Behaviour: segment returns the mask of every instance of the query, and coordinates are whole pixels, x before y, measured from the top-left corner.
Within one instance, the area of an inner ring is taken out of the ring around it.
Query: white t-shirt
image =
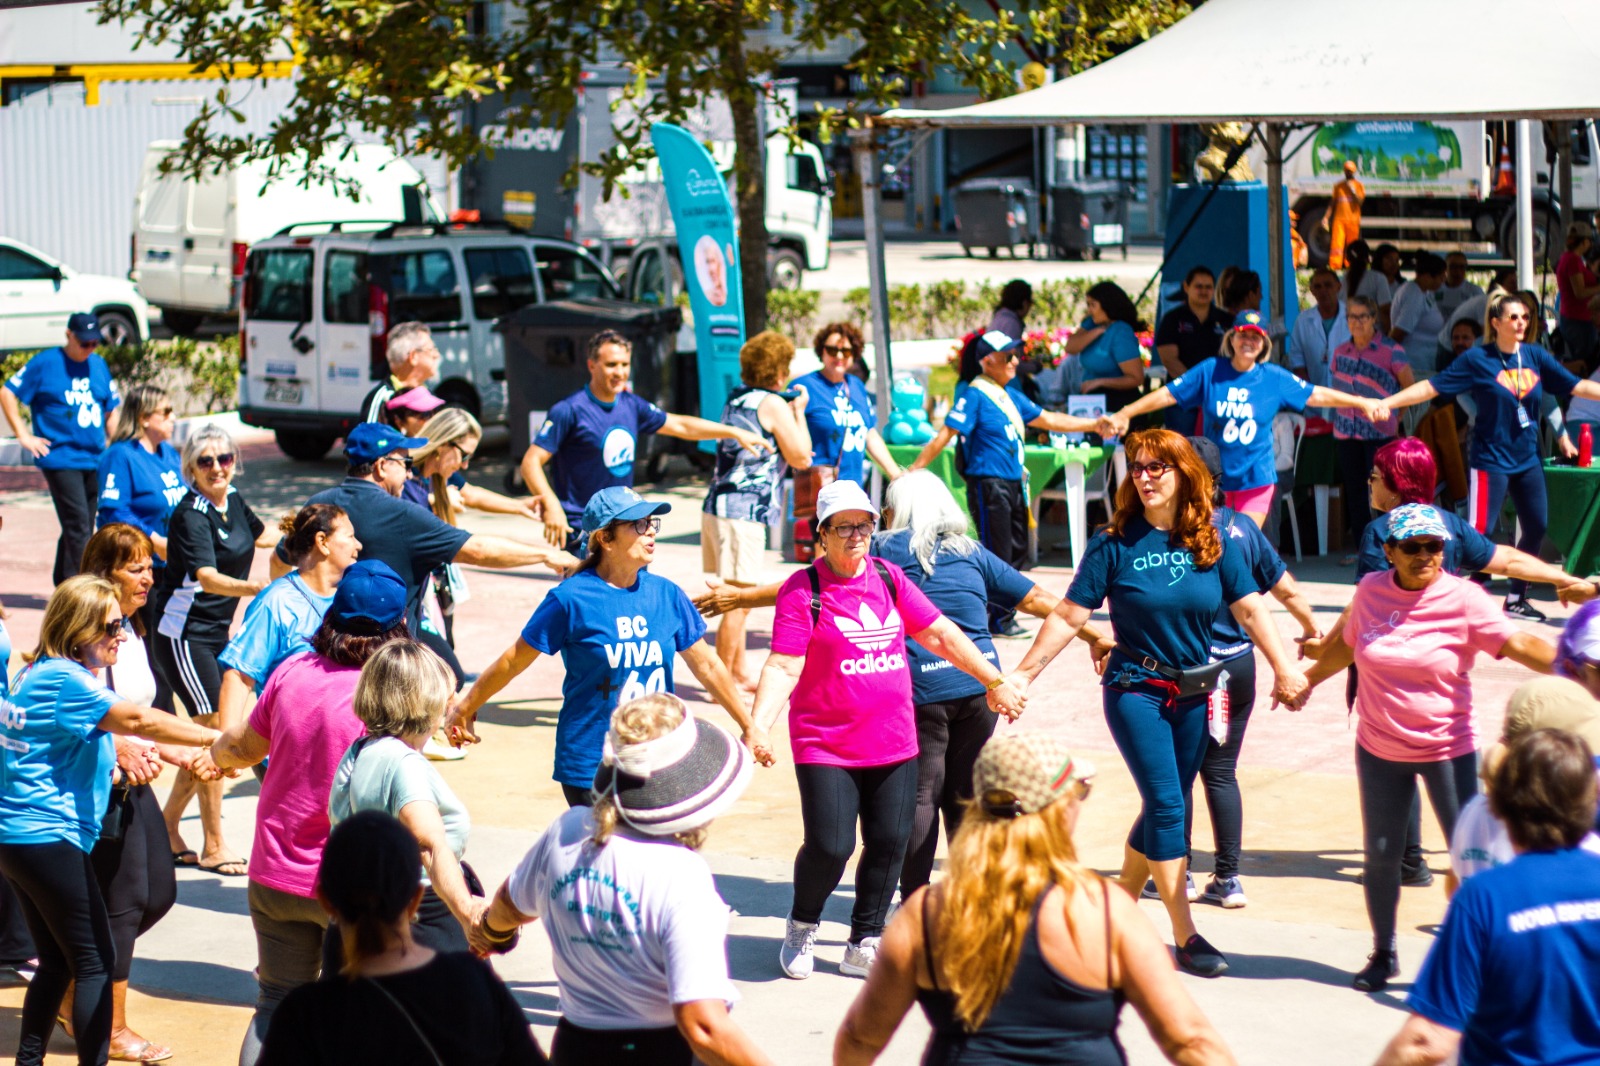
[[[1474,297],[1483,295],[1483,289],[1472,282],[1464,280],[1460,285],[1454,287],[1444,284],[1434,293],[1435,302],[1441,314],[1448,319],[1463,303]]]
[[[552,943],[561,1014],[575,1025],[596,1030],[674,1027],[673,1005],[702,1000],[738,1001],[738,994],[729,977],[725,945],[729,913],[702,856],[672,841],[615,833],[601,849],[592,845],[593,824],[589,808],[573,808],[553,823],[514,871],[507,884],[511,902],[521,913],[541,918]]]
[[[1392,295],[1387,279],[1375,269],[1369,268],[1358,283],[1354,296],[1364,296],[1373,300],[1380,308],[1391,303]]]
[[[1431,376],[1436,365],[1437,353],[1437,333],[1444,325],[1444,317],[1439,311],[1431,294],[1425,291],[1414,281],[1406,281],[1394,295],[1391,307],[1391,329],[1403,331],[1408,335],[1403,342],[1396,342],[1404,351],[1406,362],[1419,377]]]
[[[142,707],[150,707],[156,697],[157,685],[151,666],[145,642],[130,625],[125,625],[126,640],[119,647],[117,663],[106,671],[109,677],[102,677],[102,681],[119,696]]]
[[[1516,853],[1503,823],[1491,813],[1486,795],[1480,794],[1471,799],[1460,811],[1450,846],[1450,861],[1453,872],[1462,880],[1484,871],[1511,863]],[[1579,844],[1583,849],[1600,856],[1600,836],[1591,831]]]

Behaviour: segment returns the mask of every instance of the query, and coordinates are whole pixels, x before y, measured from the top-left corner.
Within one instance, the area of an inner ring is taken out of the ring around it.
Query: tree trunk
[[[733,122],[735,142],[734,187],[739,229],[740,267],[747,337],[766,329],[768,233],[765,218],[765,161],[759,109],[764,103],[751,80],[745,50],[742,20],[733,19],[730,34],[722,49],[728,77],[726,89]]]

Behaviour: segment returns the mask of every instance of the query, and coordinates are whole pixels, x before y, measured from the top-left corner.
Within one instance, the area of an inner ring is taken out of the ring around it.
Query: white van
[[[364,144],[331,165],[339,177],[359,184],[358,198],[328,182],[303,185],[292,174],[267,185],[264,163],[252,163],[198,180],[160,172],[161,161],[179,145],[172,141],[156,141],[148,145],[135,206],[131,277],[148,301],[161,310],[166,325],[178,334],[192,334],[205,316],[236,314],[240,283],[249,246],[293,223],[318,221],[433,222],[442,218],[421,173],[386,147]]]
[[[416,320],[428,325],[442,358],[432,391],[488,423],[505,421],[506,407],[503,336],[493,328],[496,319],[529,304],[578,297],[621,298],[617,280],[590,252],[568,241],[528,236],[505,228],[465,228],[441,225],[392,227],[377,231],[335,223],[295,227],[257,243],[249,252],[243,274],[239,411],[245,423],[274,430],[280,448],[293,459],[318,460],[360,417],[360,403],[375,383],[389,376],[386,351],[390,326]],[[315,227],[329,232],[302,234]]]

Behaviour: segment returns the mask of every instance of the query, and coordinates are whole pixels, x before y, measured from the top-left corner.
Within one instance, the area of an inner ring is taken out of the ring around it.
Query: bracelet
[[[985,685],[987,691],[993,691],[1008,683],[1006,678],[1003,674]]]
[[[499,944],[508,942],[517,935],[518,930],[514,928],[508,931],[497,930],[489,924],[486,912],[479,920],[480,929],[486,939],[492,943]]]

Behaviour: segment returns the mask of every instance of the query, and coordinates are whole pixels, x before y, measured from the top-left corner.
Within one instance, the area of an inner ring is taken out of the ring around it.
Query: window
[[[583,297],[620,298],[620,294],[613,280],[600,264],[590,256],[574,249],[546,245],[537,247],[538,268],[546,300],[556,300]]]
[[[469,249],[464,254],[475,314],[480,318],[497,318],[539,301],[528,251],[521,247]]]
[[[289,249],[270,249],[251,252],[247,261],[245,291],[245,317],[258,320],[302,323],[310,320],[312,301],[312,254],[309,250]]]
[[[336,324],[366,324],[368,320],[369,296],[367,258],[364,253],[334,250],[327,254],[324,267],[324,321]]]
[[[389,280],[390,323],[413,321],[432,323],[457,322],[462,318],[458,275],[450,252],[438,249],[385,256],[389,263]]]
[[[819,195],[824,192],[824,185],[815,160],[810,155],[792,154],[786,158],[787,184],[790,189]]]
[[[47,280],[56,277],[53,268],[34,257],[12,248],[0,247],[0,280],[10,281],[27,280]]]

